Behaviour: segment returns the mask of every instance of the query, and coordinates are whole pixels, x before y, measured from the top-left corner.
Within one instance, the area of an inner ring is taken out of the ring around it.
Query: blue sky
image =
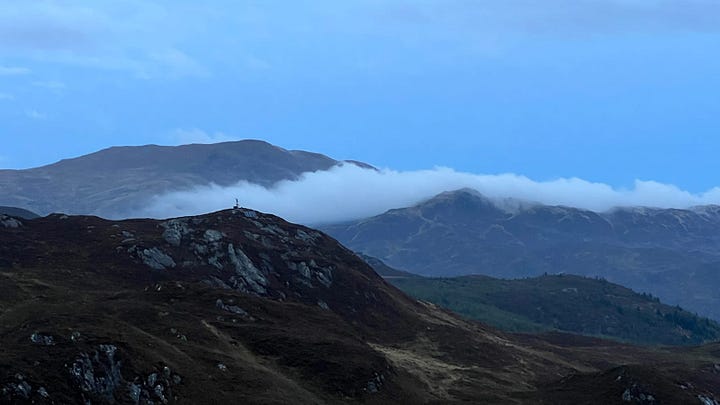
[[[618,187],[632,187],[636,179],[669,183],[697,193],[719,185],[720,128],[720,2],[714,0],[487,0],[205,1],[46,1],[4,0],[0,6],[0,168],[31,167],[117,145],[161,144],[250,138],[263,139],[286,148],[316,151],[338,158],[350,158],[400,170],[430,168],[439,165],[474,173],[517,173],[541,181],[562,177],[577,177]]]

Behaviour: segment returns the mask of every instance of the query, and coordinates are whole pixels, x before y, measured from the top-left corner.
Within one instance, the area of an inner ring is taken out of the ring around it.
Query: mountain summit
[[[150,197],[172,191],[189,189],[195,186],[214,184],[225,186],[244,181],[267,186],[279,181],[296,179],[301,173],[328,169],[342,162],[320,154],[302,151],[287,150],[259,140],[244,140],[212,144],[196,144],[177,146],[160,146],[154,145],[140,146],[114,147],[76,158],[63,160],[47,166],[24,170],[0,170],[0,204],[25,208],[43,215],[55,212],[74,214],[90,214],[108,217],[122,217],[124,213],[137,212]],[[371,167],[358,162],[351,162],[364,167]]]

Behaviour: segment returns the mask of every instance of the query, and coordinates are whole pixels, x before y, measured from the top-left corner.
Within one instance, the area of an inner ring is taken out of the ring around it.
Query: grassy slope
[[[608,337],[643,344],[687,345],[720,339],[720,327],[717,323],[690,313],[679,308],[662,304],[655,297],[636,293],[629,289],[606,281],[566,275],[512,280],[504,280],[478,276],[451,278],[420,278],[390,279],[392,283],[412,296],[438,304],[470,318],[475,319],[511,332],[536,332],[554,330]]]

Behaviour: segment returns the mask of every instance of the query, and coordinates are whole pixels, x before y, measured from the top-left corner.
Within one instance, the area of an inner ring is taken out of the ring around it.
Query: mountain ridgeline
[[[155,195],[213,184],[228,186],[243,180],[265,186],[269,186],[279,181],[296,179],[302,173],[329,169],[341,162],[317,153],[287,150],[262,141],[251,140],[213,144],[196,144],[177,146],[159,146],[155,145],[124,147],[114,147],[73,159],[68,159],[46,166],[24,170],[0,170],[0,204],[25,208],[43,215],[55,212],[74,214],[96,215],[113,218],[125,217],[129,213],[137,212]],[[354,161],[349,163],[365,167],[371,166]]]
[[[392,267],[422,275],[440,277],[476,274],[505,278],[519,278],[561,273],[603,278],[641,292],[650,293],[673,305],[677,304],[700,314],[720,319],[720,239],[720,206],[706,206],[686,209],[619,208],[602,214],[577,208],[491,200],[472,190],[464,189],[445,193],[412,207],[392,210],[368,219],[323,227],[324,230],[352,249],[380,259]]]
[[[720,398],[720,346],[713,344],[692,348],[651,348],[571,335],[508,335],[488,326],[464,320],[432,304],[415,301],[384,281],[359,257],[324,234],[253,210],[235,209],[194,217],[159,220],[108,221],[97,217],[56,215],[29,220],[0,216],[0,403],[16,404],[287,403],[511,403],[554,404],[575,403],[604,404],[652,397],[663,403],[693,403]]]

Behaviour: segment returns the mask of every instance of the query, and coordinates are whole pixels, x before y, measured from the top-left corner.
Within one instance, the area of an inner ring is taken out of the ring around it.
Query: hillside
[[[576,403],[577,398],[590,397],[586,403],[619,403],[626,397],[639,398],[651,395],[664,403],[694,403],[700,398],[720,398],[720,347],[713,345],[689,349],[642,348],[608,341],[557,334],[549,336],[507,335],[490,327],[466,321],[432,305],[413,300],[385,282],[357,256],[323,234],[256,211],[237,209],[200,216],[160,221],[150,220],[107,221],[96,217],[55,215],[28,221],[0,216],[0,403],[136,403],[398,403]]]
[[[636,293],[629,289],[606,281],[568,275],[557,275],[513,280],[504,280],[481,276],[469,276],[453,278],[391,278],[390,282],[413,297],[435,303],[467,317],[513,332],[534,332],[554,330],[566,332],[609,337],[640,344],[693,345],[711,341],[720,341],[720,324],[697,316],[681,309],[663,304],[651,296]]]
[[[465,189],[441,194],[413,207],[392,210],[374,217],[350,223],[327,226],[322,229],[354,250],[380,259],[392,267],[426,276],[439,277],[479,274],[502,278],[519,278],[561,273],[600,277],[640,292],[651,293],[664,301],[716,319],[720,319],[720,224],[720,206],[697,207],[689,210],[638,208],[622,208],[600,213],[568,207],[548,206],[528,202],[491,200],[474,191]]]
[[[153,196],[171,191],[184,190],[211,184],[226,186],[242,181],[268,186],[278,181],[297,178],[301,173],[328,169],[340,162],[323,155],[309,152],[285,150],[262,141],[246,140],[213,144],[197,144],[177,146],[152,146],[114,147],[72,159],[68,159],[46,166],[24,170],[0,170],[0,204],[25,208],[43,215],[55,212],[71,214],[90,214],[115,218],[122,217],[127,213],[136,212]]]

